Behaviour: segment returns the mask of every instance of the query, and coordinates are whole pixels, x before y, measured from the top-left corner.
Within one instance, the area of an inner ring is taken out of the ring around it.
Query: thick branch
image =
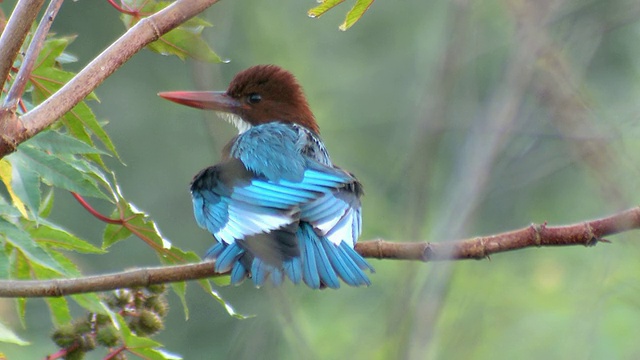
[[[600,242],[609,242],[602,237],[640,228],[640,206],[608,217],[587,222],[564,226],[550,227],[544,225],[534,225],[521,229],[500,234],[463,240],[437,243],[421,242],[413,242],[399,243],[380,240],[359,242],[355,249],[362,255],[369,258],[428,261],[470,259],[483,259],[491,254],[530,247],[579,245],[592,246]],[[220,275],[214,271],[213,261],[193,264],[132,270],[118,273],[71,279],[39,280],[0,280],[0,297],[50,297],[111,290],[122,288],[199,279]]]
[[[22,125],[5,128],[0,141],[0,158],[14,151],[18,144],[30,138],[50,125],[81,101],[100,84],[138,51],[164,34],[173,29],[217,2],[219,0],[179,0],[157,13],[140,21],[90,63],[85,68],[53,95],[28,113],[21,117]],[[4,122],[4,114],[0,114],[0,124]]]

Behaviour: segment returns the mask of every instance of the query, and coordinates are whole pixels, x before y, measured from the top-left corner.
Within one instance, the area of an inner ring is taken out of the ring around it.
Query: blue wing
[[[296,283],[303,279],[312,289],[322,286],[339,287],[338,277],[353,286],[370,284],[362,270],[371,269],[362,258],[354,260],[353,255],[360,256],[352,249],[360,233],[361,223],[360,201],[361,187],[353,176],[340,169],[320,163],[294,150],[294,156],[284,157],[282,152],[291,151],[288,131],[275,132],[279,138],[278,149],[255,149],[269,142],[263,136],[241,135],[231,149],[231,156],[224,162],[201,171],[194,179],[191,188],[195,216],[198,224],[212,233],[219,243],[209,250],[208,256],[216,258],[216,271],[231,271],[232,283],[237,283],[250,276],[258,287],[269,278],[275,284],[281,283],[284,274]]]

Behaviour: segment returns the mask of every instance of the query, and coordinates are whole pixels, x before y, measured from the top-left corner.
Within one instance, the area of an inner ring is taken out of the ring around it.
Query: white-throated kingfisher
[[[190,184],[195,216],[198,225],[212,233],[217,243],[207,251],[207,258],[216,259],[215,268],[217,272],[231,271],[231,284],[237,284],[250,276],[256,286],[262,286],[268,279],[275,285],[281,284],[285,276],[296,284],[303,280],[309,287],[316,289],[323,287],[338,288],[341,280],[351,286],[371,285],[364,270],[374,270],[353,248],[361,232],[361,204],[362,186],[353,175],[333,165],[319,134],[319,129],[301,88],[292,74],[274,65],[258,65],[237,73],[225,92],[185,91],[163,92],[158,96],[184,105],[221,112],[240,132],[225,146],[221,162],[199,172]]]

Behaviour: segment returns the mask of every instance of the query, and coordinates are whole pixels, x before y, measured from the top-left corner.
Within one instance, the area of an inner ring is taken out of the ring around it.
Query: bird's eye
[[[256,104],[260,102],[261,100],[262,99],[260,94],[256,93],[252,93],[247,96],[247,102],[250,104]]]

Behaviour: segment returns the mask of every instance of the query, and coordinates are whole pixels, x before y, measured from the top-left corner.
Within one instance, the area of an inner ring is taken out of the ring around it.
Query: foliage
[[[128,353],[147,359],[180,359],[158,349],[161,344],[148,338],[163,330],[163,321],[168,312],[168,304],[165,293],[167,288],[163,285],[159,285],[146,288],[117,290],[102,299],[108,305],[111,312],[111,317],[101,313],[89,313],[72,322],[68,321],[57,325],[51,337],[60,350],[47,358],[52,360],[60,358],[71,359],[81,359],[89,352],[95,350],[99,347],[105,348],[106,352],[105,358],[112,359],[125,359]]]
[[[109,248],[116,243],[134,236],[143,241],[158,257],[161,263],[167,265],[201,261],[195,253],[177,248],[161,234],[155,223],[122,195],[115,175],[105,163],[104,157],[120,158],[109,135],[105,130],[106,121],[99,121],[89,106],[91,101],[98,101],[97,95],[92,93],[50,127],[17,147],[16,151],[0,160],[0,178],[8,196],[0,196],[0,278],[24,280],[82,276],[81,271],[75,263],[71,253],[108,255]],[[73,321],[67,298],[45,298],[55,329],[51,339],[62,349],[49,358],[82,358],[85,353],[101,346],[108,348],[108,358],[125,358],[124,351],[142,358],[157,359],[175,359],[174,355],[158,350],[161,344],[147,338],[161,329],[168,308],[163,289],[121,289],[104,298],[92,294],[74,295],[69,298],[88,311],[89,315]],[[19,114],[27,113],[65,85],[76,74],[64,68],[78,60],[66,50],[76,36],[48,36],[29,75],[27,86],[19,102]],[[160,54],[211,62],[221,62],[220,58],[202,38],[202,31],[212,24],[200,18],[193,18],[149,45],[148,49]],[[48,219],[53,207],[55,191],[69,191],[88,212],[106,224],[100,248],[66,230]],[[121,15],[122,22],[128,30],[142,19],[168,6],[170,2],[147,0],[107,0]],[[200,285],[234,317],[243,318],[213,290],[208,280],[200,280]],[[29,345],[0,322],[0,341],[20,345]],[[114,209],[110,217],[95,210],[88,198],[110,203]],[[171,287],[181,300],[187,317],[188,311],[185,299],[186,287],[185,283],[175,283]],[[25,321],[27,299],[18,299],[16,309],[21,321]],[[27,41],[11,70],[15,74],[25,60]],[[13,85],[12,75],[5,84],[5,92]]]
[[[356,22],[360,20],[364,14],[370,7],[373,4],[374,0],[356,0],[356,2],[352,8],[347,14],[344,22],[340,25],[339,30],[345,31],[353,26]],[[321,4],[309,10],[308,15],[314,18],[321,16],[331,9],[345,1],[343,0],[322,0]]]

